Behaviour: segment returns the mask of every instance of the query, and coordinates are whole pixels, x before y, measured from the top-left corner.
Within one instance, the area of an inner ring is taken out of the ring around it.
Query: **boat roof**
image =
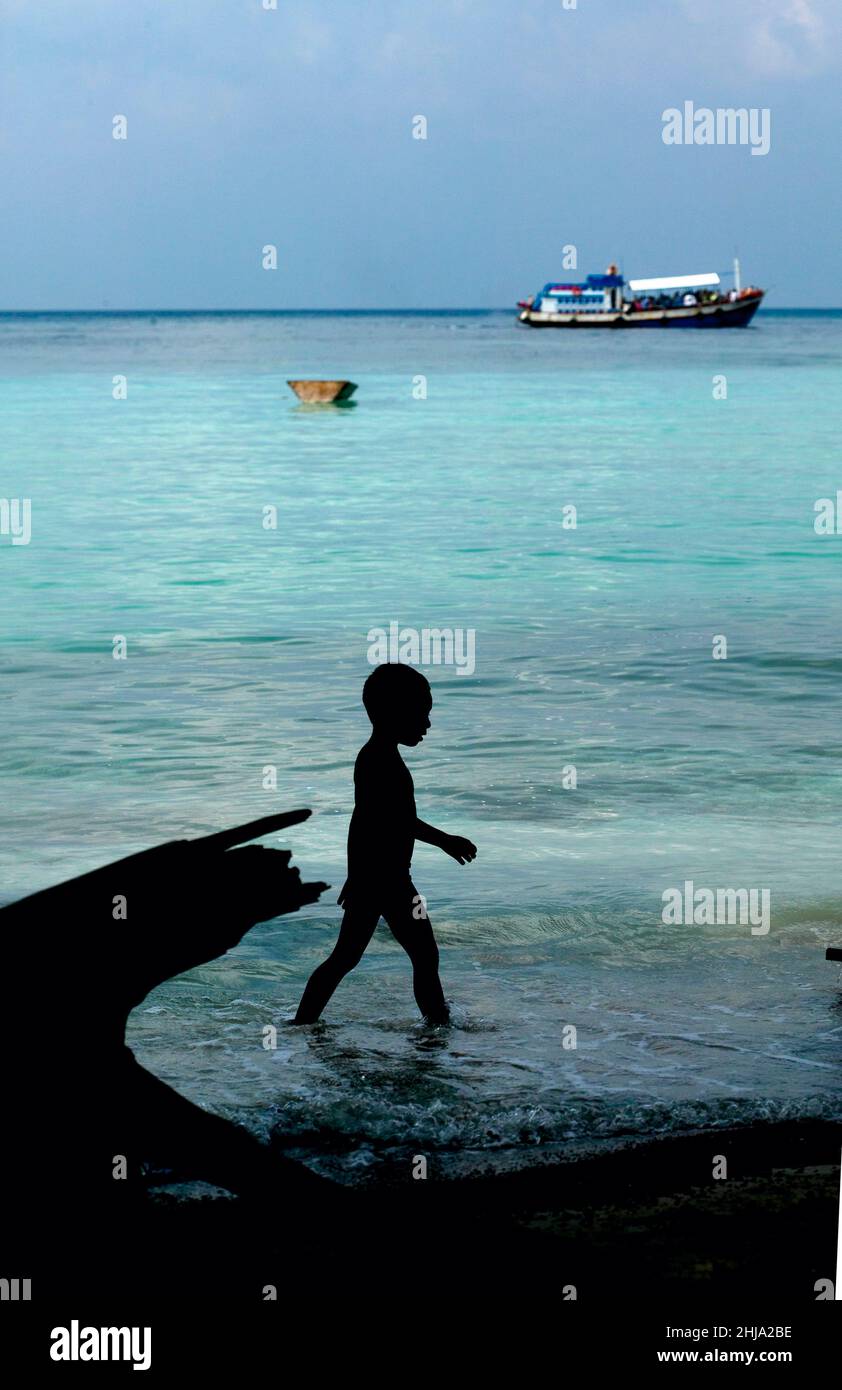
[[[646,279],[628,280],[629,288],[634,291],[669,289],[697,286],[712,286],[720,284],[720,276],[716,273],[708,273]]]

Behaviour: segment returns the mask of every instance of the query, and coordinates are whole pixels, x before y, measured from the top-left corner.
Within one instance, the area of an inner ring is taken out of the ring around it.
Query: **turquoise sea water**
[[[306,804],[315,815],[289,838],[304,875],[341,885],[354,756],[368,729],[359,699],[372,627],[463,628],[475,631],[475,673],[433,666],[433,729],[420,749],[408,751],[421,816],[476,840],[480,858],[464,869],[427,846],[416,850],[414,879],[428,900],[457,1027],[432,1035],[416,1024],[406,959],[383,927],[317,1030],[286,1027],[308,972],[331,946],[340,915],[332,900],[257,929],[228,958],[164,986],[134,1015],[130,1037],[141,1059],[193,1098],[283,1136],[299,1153],[347,1180],[423,1151],[451,1170],[735,1118],[842,1114],[840,969],[823,960],[825,943],[842,941],[841,538],[816,535],[814,504],[841,489],[842,314],[762,313],[745,332],[543,333],[517,328],[513,313],[0,316],[0,496],[31,498],[32,539],[23,547],[2,536],[3,797],[0,888],[4,901],[145,846]],[[770,889],[770,933],[735,925],[663,925],[662,892],[691,878],[697,886]],[[284,383],[297,376],[348,376],[360,384],[351,408],[302,408]],[[278,1047],[264,1050],[261,1029],[278,1024]],[[127,639],[127,660],[111,657],[116,634]],[[115,376],[127,377],[127,399],[112,399]],[[727,637],[727,660],[711,655],[717,635]],[[264,529],[264,507],[277,507],[277,529]],[[268,765],[277,767],[277,791],[263,790]],[[714,398],[714,378],[725,376],[728,399]],[[564,788],[562,769],[573,765],[578,786]]]

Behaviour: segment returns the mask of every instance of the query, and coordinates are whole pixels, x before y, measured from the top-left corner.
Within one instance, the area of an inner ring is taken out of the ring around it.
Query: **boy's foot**
[[[431,1013],[424,1016],[424,1023],[430,1026],[447,1026],[451,1021],[451,1015],[449,1010],[445,1010],[434,1013]]]

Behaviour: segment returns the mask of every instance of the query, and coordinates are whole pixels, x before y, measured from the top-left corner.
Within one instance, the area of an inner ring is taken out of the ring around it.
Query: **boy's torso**
[[[348,880],[373,880],[380,885],[408,880],[410,873],[416,815],[413,780],[408,768],[395,747],[381,748],[368,743],[360,751],[354,768],[355,803],[348,834]]]

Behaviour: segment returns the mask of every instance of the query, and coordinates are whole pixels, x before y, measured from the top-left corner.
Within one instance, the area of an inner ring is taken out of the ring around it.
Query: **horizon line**
[[[519,306],[479,306],[405,307],[389,308],[383,307],[350,308],[338,306],[327,308],[102,308],[0,309],[0,318],[20,316],[95,315],[110,316],[127,315],[201,315],[205,314],[258,315],[358,314],[363,315],[386,314],[402,315],[445,314],[481,314],[514,313]],[[783,305],[772,308],[760,305],[759,313],[798,312],[823,314],[841,312],[842,306],[811,306]]]

